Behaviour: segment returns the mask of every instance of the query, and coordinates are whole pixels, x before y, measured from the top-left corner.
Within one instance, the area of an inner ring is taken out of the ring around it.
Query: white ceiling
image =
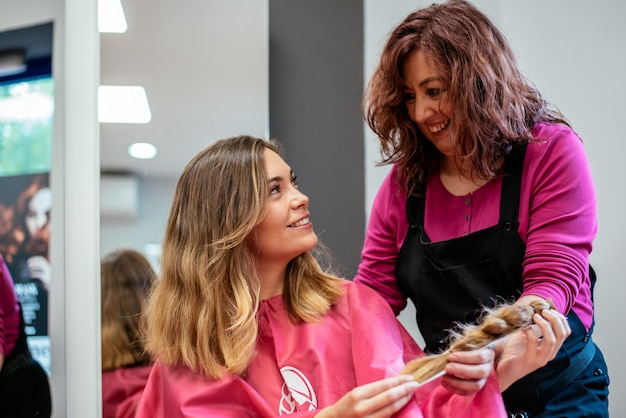
[[[268,0],[178,0],[174,2],[147,0],[121,0],[128,25],[127,32],[120,34],[101,33],[101,85],[140,85],[144,87],[151,107],[152,119],[149,124],[101,124],[101,167],[103,171],[130,172],[145,178],[177,178],[188,161],[198,152],[216,139],[245,133],[260,136],[267,136],[269,116],[269,45]],[[134,142],[151,142],[158,147],[159,153],[154,160],[135,160],[127,155],[127,146]]]

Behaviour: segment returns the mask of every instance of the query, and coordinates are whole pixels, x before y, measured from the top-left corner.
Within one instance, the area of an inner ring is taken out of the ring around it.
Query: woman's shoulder
[[[365,303],[369,304],[365,306],[378,305],[388,307],[387,303],[378,292],[367,285],[362,283],[349,280],[345,280],[343,285],[344,287],[344,298],[347,298],[351,304],[358,303],[361,307]]]
[[[400,210],[403,214],[404,210],[404,207],[407,196],[406,189],[406,179],[398,175],[399,168],[395,163],[386,174],[384,178],[381,182],[372,206],[372,211],[377,212],[382,212],[383,217],[388,218],[389,212],[394,212]]]
[[[532,132],[534,139],[531,143],[531,145],[554,144],[559,142],[575,140],[575,141],[582,142],[582,140],[578,134],[569,126],[563,124],[542,122],[535,125],[533,128]]]
[[[571,155],[574,149],[583,150],[583,142],[579,135],[570,127],[566,125],[554,123],[540,123],[534,126],[532,133],[534,138],[528,146],[527,157],[534,159],[552,159],[561,158],[564,154]]]
[[[112,370],[102,371],[102,375],[103,383],[105,382],[109,383],[114,382],[127,382],[139,380],[147,380],[148,377],[152,369],[152,365],[137,365],[139,366],[120,367]]]

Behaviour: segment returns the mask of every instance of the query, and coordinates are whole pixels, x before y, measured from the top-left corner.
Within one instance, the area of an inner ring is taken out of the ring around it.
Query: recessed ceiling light
[[[98,90],[98,118],[101,123],[148,123],[151,119],[151,113],[144,88],[140,86],[100,86]]]
[[[121,0],[98,0],[98,26],[99,32],[112,33],[124,33],[127,29],[127,24],[121,2]]]
[[[151,159],[155,157],[158,152],[157,148],[153,145],[148,143],[134,143],[129,146],[128,151],[129,155],[134,158],[141,159]]]

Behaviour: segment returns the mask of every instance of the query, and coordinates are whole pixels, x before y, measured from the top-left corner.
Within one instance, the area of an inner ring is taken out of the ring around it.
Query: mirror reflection
[[[102,184],[101,197],[101,255],[121,247],[129,247],[141,251],[155,263],[175,182],[188,160],[215,139],[244,132],[264,136],[268,129],[268,1],[238,0],[233,2],[184,0],[175,4],[134,1],[123,1],[119,4],[124,14],[128,30],[121,33],[101,33],[101,87],[134,87],[143,89],[151,118],[140,123],[103,122],[100,126]],[[151,159],[137,159],[129,156],[129,147],[136,143],[146,143],[156,146],[156,156]]]

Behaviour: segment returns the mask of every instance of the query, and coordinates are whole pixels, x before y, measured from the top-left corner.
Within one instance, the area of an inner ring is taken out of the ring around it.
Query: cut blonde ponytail
[[[547,309],[555,309],[551,300],[537,300],[531,301],[529,305],[504,304],[492,309],[486,309],[480,324],[463,326],[460,332],[453,334],[453,341],[447,350],[439,354],[423,357],[410,361],[400,373],[412,375],[417,382],[422,383],[436,376],[443,371],[448,361],[449,355],[453,352],[474,350],[485,347],[494,341],[500,338],[527,327],[533,324],[533,315]]]

